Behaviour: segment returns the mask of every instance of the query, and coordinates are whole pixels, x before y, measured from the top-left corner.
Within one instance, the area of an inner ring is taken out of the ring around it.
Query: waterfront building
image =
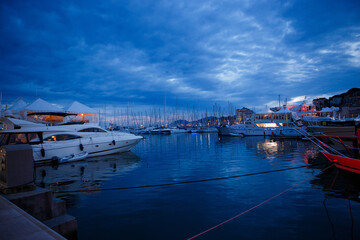
[[[335,95],[329,98],[330,99],[322,98],[315,99],[314,98],[313,103],[317,108],[317,110],[321,110],[327,107],[339,107],[340,111],[339,112],[342,117],[349,118],[354,118],[360,115],[360,88],[353,88],[342,94]]]
[[[236,109],[236,121],[240,123],[245,123],[246,119],[250,119],[251,117],[254,113],[255,112],[247,108],[243,107],[242,109]]]
[[[326,98],[318,98],[313,100],[313,105],[317,106],[316,107],[316,111],[317,109],[318,111],[326,107],[329,107],[329,100]]]

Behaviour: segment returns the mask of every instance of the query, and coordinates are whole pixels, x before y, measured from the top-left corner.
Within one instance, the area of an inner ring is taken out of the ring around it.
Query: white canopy
[[[65,111],[47,102],[42,99],[38,98],[38,99],[24,108],[24,111],[29,112],[39,112],[39,113],[43,112],[50,113],[50,112],[55,113],[62,113]]]
[[[17,99],[16,99],[14,103],[9,109],[10,110],[12,111],[10,112],[19,112],[23,110],[27,105],[27,104],[21,97]]]
[[[92,115],[93,114],[97,114],[97,112],[96,110],[89,107],[83,104],[76,101],[74,101],[70,107],[69,107],[67,111],[70,113],[75,113],[80,114],[80,113],[84,114],[88,114]]]
[[[279,111],[273,113],[276,114],[281,113],[285,113],[285,110],[283,106]],[[291,110],[287,109],[286,108],[286,113],[288,113],[293,112]]]

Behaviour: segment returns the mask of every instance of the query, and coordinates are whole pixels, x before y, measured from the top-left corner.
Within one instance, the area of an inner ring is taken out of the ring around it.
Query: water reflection
[[[270,163],[282,161],[290,161],[294,163],[299,162],[300,158],[304,163],[309,164],[313,159],[317,158],[319,152],[316,146],[315,146],[310,143],[295,139],[272,139],[265,137],[257,136],[252,137],[239,138],[229,137],[223,137],[219,138],[219,144],[227,145],[231,143],[244,146],[248,150],[254,152],[259,158],[266,159]]]
[[[85,161],[62,164],[55,166],[40,166],[35,168],[35,182],[38,186],[52,190],[53,192],[62,191],[91,190],[88,194],[92,194],[101,189],[102,182],[115,176],[127,173],[139,167],[140,158],[132,152],[125,152],[127,153],[116,154],[105,156],[89,158]],[[76,203],[78,197],[74,194],[56,194],[56,196],[66,200],[70,206]]]
[[[348,199],[355,201],[360,202],[360,176],[356,174],[341,170],[337,169],[335,166],[330,169],[322,173],[315,178],[310,183],[322,187],[323,191],[328,194],[329,197]]]

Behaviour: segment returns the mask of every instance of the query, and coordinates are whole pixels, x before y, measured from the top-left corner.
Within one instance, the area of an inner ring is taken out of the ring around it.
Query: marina
[[[51,189],[57,198],[66,200],[69,213],[77,218],[79,226],[79,239],[95,239],[100,238],[115,239],[120,236],[126,239],[187,239],[234,216],[295,185],[301,183],[292,190],[214,230],[205,234],[198,239],[255,239],[283,239],[289,236],[293,239],[331,239],[335,235],[345,239],[358,238],[359,200],[360,185],[357,176],[341,171],[337,177],[337,170],[334,166],[323,172],[320,171],[331,165],[312,143],[299,140],[273,140],[262,137],[235,138],[231,137],[220,137],[215,133],[198,134],[150,135],[137,145],[132,152],[99,158],[91,158],[84,162],[61,165],[56,169],[49,166],[36,168],[36,184]],[[227,178],[238,175],[246,175],[242,177]],[[268,171],[287,169],[279,172]],[[263,174],[250,175],[263,172]],[[209,181],[196,181],[210,179]]]
[[[153,1],[25,1],[0,1],[1,24],[0,53],[0,240],[39,239],[95,240],[100,239],[159,240],[312,239],[321,240],[360,239],[360,1],[268,1],[163,0]]]
[[[333,107],[323,110],[317,110],[315,105],[304,102],[297,106],[285,105],[269,109],[258,113],[244,108],[236,111],[236,116],[213,116],[191,121],[183,119],[172,122],[155,122],[147,127],[136,127],[136,122],[123,128],[101,121],[96,111],[76,101],[66,110],[60,109],[41,99],[32,103],[24,106],[20,100],[9,111],[2,112],[0,136],[0,151],[3,167],[0,171],[0,186],[6,200],[15,204],[30,214],[27,219],[34,218],[42,222],[45,235],[52,230],[69,239],[115,239],[120,236],[126,239],[239,239],[282,239],[291,235],[293,239],[315,238],[324,239],[339,236],[355,239],[359,236],[357,225],[360,191],[360,139],[360,117],[342,119],[338,108]]]

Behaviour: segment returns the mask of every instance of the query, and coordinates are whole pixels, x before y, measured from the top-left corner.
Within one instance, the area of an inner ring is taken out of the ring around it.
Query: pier
[[[40,240],[44,239],[51,240],[61,240],[65,238],[44,224],[27,213],[23,210],[12,203],[3,196],[0,196],[0,239],[17,240],[36,239]]]
[[[53,193],[49,190],[34,186],[33,161],[32,148],[28,145],[10,145],[1,147],[0,192],[0,230],[0,239],[77,239],[77,222],[75,217],[66,214],[66,206],[65,201],[53,198]]]

